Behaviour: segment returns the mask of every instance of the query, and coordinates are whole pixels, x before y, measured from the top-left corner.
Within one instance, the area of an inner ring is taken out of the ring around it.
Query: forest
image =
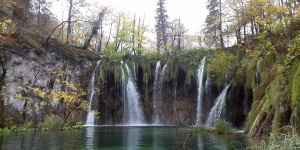
[[[145,16],[140,16],[122,11],[118,12],[109,7],[94,4],[84,0],[61,0],[64,5],[63,9],[67,15],[68,20],[59,20],[52,12],[52,2],[45,0],[0,0],[0,113],[0,127],[3,128],[30,121],[37,127],[41,122],[54,120],[47,118],[45,114],[56,114],[54,118],[62,118],[62,123],[76,124],[83,121],[87,110],[93,108],[100,113],[96,122],[100,124],[116,124],[121,122],[124,117],[118,109],[124,105],[122,98],[123,75],[125,67],[136,70],[135,74],[145,114],[145,122],[151,122],[154,111],[153,103],[151,98],[154,92],[152,87],[155,83],[155,66],[158,61],[168,66],[166,76],[164,96],[166,100],[163,105],[165,112],[158,112],[165,114],[166,123],[173,123],[183,125],[193,125],[196,116],[190,115],[196,111],[197,88],[197,69],[202,58],[207,57],[204,72],[204,80],[211,79],[213,97],[204,94],[203,98],[214,99],[229,84],[226,100],[225,120],[231,122],[234,127],[245,127],[245,132],[251,137],[259,137],[272,134],[277,135],[291,131],[300,132],[300,111],[299,107],[300,89],[300,0],[207,0],[206,6],[209,13],[206,17],[204,25],[198,33],[190,33],[180,18],[169,18],[166,6],[167,0],[158,0],[154,17],[157,23],[152,27],[145,24]],[[29,78],[34,78],[31,83],[25,83],[26,75],[9,80],[10,70],[18,62],[8,63],[15,61],[11,56],[40,61],[43,67],[43,59],[49,63],[62,60],[62,71],[46,67],[35,70]],[[89,106],[87,99],[90,78],[95,66],[99,68],[94,71],[96,75],[95,84],[95,95],[93,105]],[[5,110],[13,110],[9,104],[12,99],[17,99],[21,100],[18,110],[9,113],[19,113],[19,116],[10,114]],[[44,87],[34,85],[42,71],[48,77]],[[59,113],[45,106],[54,105],[52,99],[58,99]],[[11,93],[7,87],[12,81],[19,89]],[[213,101],[201,104],[203,108],[212,107]],[[125,83],[129,83],[130,71],[127,70]],[[43,111],[35,107],[35,99]],[[79,76],[80,81],[72,80],[73,76]],[[78,72],[67,71],[79,67]],[[41,58],[31,57],[32,52]],[[203,116],[207,116],[209,109],[204,111]],[[93,65],[99,60],[101,61],[99,66]],[[197,19],[196,13],[191,19]],[[199,86],[206,86],[203,81]],[[205,122],[206,117],[203,117],[201,122]],[[42,114],[43,118],[34,116]]]

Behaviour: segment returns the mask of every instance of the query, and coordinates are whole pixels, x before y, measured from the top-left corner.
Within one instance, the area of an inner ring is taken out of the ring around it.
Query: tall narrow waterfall
[[[90,89],[89,105],[90,106],[88,110],[87,116],[86,119],[85,125],[92,125],[96,124],[94,122],[94,110],[92,110],[92,103],[93,97],[95,92],[94,85],[96,70],[98,68],[100,61],[100,60],[96,62],[96,65],[93,71],[92,77],[91,78],[89,87]]]
[[[202,109],[202,86],[204,71],[205,61],[206,57],[205,57],[202,59],[197,72],[198,78],[198,95],[197,102],[198,100],[197,107],[197,112],[196,116],[197,116],[196,124],[198,127],[201,123]]]
[[[217,121],[223,120],[225,119],[224,115],[225,117],[226,101],[226,94],[228,89],[231,84],[227,84],[221,93],[217,98],[216,101],[209,114],[209,116],[207,120],[206,125],[207,126],[213,127]]]
[[[156,65],[155,73],[155,77],[153,91],[153,123],[156,124],[161,124],[162,122],[162,107],[161,109],[162,103],[162,93],[164,78],[165,73],[167,66],[167,64],[166,63],[162,69],[161,68],[161,64],[159,60]]]
[[[128,76],[127,84],[124,84],[125,80],[125,73],[122,67],[121,66],[122,72],[122,76],[123,88],[125,88],[123,93],[123,97],[126,97],[125,106],[125,112],[126,117],[125,124],[132,125],[142,124],[144,121],[143,113],[141,105],[139,101],[140,101],[140,96],[137,90],[137,88],[134,82],[135,82],[135,77],[133,77],[131,72],[127,64],[125,62],[125,66]]]
[[[259,61],[257,61],[256,68],[256,73],[255,74],[256,78],[255,79],[257,87],[258,86],[260,86],[261,80],[261,76],[259,70],[260,68]]]

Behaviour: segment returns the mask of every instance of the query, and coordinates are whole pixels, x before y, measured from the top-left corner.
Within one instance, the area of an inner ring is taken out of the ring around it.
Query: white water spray
[[[198,127],[201,123],[202,109],[202,85],[204,72],[205,62],[206,57],[205,57],[202,59],[197,72],[198,72],[198,95],[197,102],[198,100],[197,107],[197,112],[196,116],[197,116],[196,124]]]
[[[94,70],[93,71],[93,72],[90,83],[90,91],[89,104],[90,107],[89,107],[86,119],[85,125],[95,125],[94,120],[94,110],[92,110],[92,103],[93,97],[95,93],[94,84],[96,71],[99,65],[100,61],[100,60],[96,62],[96,65]]]
[[[226,101],[226,97],[227,91],[231,84],[228,84],[228,86],[227,84],[221,93],[217,98],[215,103],[209,114],[209,116],[207,120],[206,125],[207,126],[213,127],[217,121],[223,120],[225,119],[224,115],[225,117]]]
[[[167,64],[166,63],[162,69],[161,68],[161,64],[159,60],[156,65],[155,76],[153,91],[153,114],[154,124],[161,124],[162,122],[163,117],[162,116],[162,107],[161,109],[162,103],[162,93],[164,78],[165,73],[167,66]]]
[[[127,115],[127,119],[125,122],[126,124],[131,125],[143,124],[144,120],[142,108],[140,102],[140,96],[137,90],[137,88],[135,84],[134,85],[135,78],[133,77],[131,72],[127,64],[125,62],[125,66],[128,76],[127,85],[124,84],[125,80],[125,74],[123,68],[121,67],[122,72],[122,76],[123,88],[127,88],[126,89],[126,90],[124,89],[123,96],[126,97],[126,106],[125,111]],[[123,64],[123,62],[120,63]]]

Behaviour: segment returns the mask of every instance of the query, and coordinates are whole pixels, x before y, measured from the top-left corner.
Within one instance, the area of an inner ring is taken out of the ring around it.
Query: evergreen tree
[[[158,5],[157,3],[158,8],[156,10],[156,29],[157,41],[156,46],[158,54],[159,53],[166,50],[167,48],[167,42],[168,38],[167,35],[168,21],[167,23],[168,16],[165,7],[165,0],[159,0]]]
[[[219,47],[224,48],[223,36],[222,31],[222,1],[220,0],[208,0],[208,3],[207,8],[209,11],[209,13],[207,17],[205,22],[206,24],[205,34],[206,38],[206,43],[208,46],[215,47]]]

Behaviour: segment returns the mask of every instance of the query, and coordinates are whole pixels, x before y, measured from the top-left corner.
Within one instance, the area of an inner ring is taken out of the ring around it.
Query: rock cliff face
[[[1,60],[0,69],[1,83],[0,88],[4,101],[4,116],[1,121],[5,118],[7,124],[10,120],[15,123],[19,124],[25,121],[33,121],[35,124],[42,121],[50,121],[56,119],[62,120],[66,118],[68,107],[62,100],[56,101],[51,100],[50,103],[45,104],[44,100],[35,94],[33,94],[26,89],[30,88],[36,88],[46,92],[53,88],[67,90],[61,83],[56,82],[53,73],[62,73],[69,74],[69,76],[62,76],[62,80],[73,83],[77,86],[85,86],[85,80],[90,80],[82,77],[87,74],[92,66],[92,62],[88,60],[80,61],[76,61],[63,57],[59,49],[51,48],[41,50],[37,50],[26,44],[18,44],[8,45],[0,47],[1,51]],[[80,111],[74,112],[69,116],[68,121],[75,122],[82,121],[82,115]]]

